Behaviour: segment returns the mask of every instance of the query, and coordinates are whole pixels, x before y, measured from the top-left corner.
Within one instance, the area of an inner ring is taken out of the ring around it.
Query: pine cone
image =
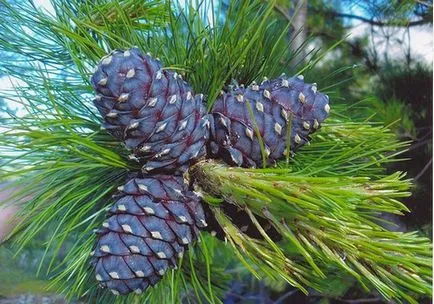
[[[289,143],[290,150],[294,152],[310,140],[309,135],[319,128],[321,123],[326,119],[330,110],[329,101],[327,96],[317,91],[317,84],[306,84],[301,77],[286,78],[281,77],[274,80],[266,80],[260,86],[254,83],[247,88],[238,87],[222,95],[215,103],[212,109],[213,119],[210,148],[212,154],[218,157],[222,157],[228,163],[246,167],[259,167],[263,165],[260,143],[255,128],[255,123],[259,130],[260,136],[264,144],[264,153],[268,164],[272,164],[276,161],[285,157],[287,153],[286,148]],[[289,122],[292,129],[287,132]],[[287,142],[287,135],[290,139],[290,143]]]
[[[119,189],[121,193],[117,201],[108,212],[107,220],[103,224],[103,228],[98,231],[98,239],[92,259],[96,269],[96,278],[100,283],[102,287],[107,287],[115,294],[127,294],[133,291],[139,294],[150,285],[155,285],[167,271],[169,267],[175,267],[177,258],[182,255],[187,246],[196,239],[198,228],[206,227],[203,210],[198,197],[192,192],[187,190],[182,177],[178,176],[157,175],[150,177],[132,179]]]
[[[124,142],[127,148],[132,150],[131,158],[144,164],[142,168],[145,173],[157,169],[173,172],[184,172],[190,163],[205,155],[205,144],[209,136],[209,125],[208,116],[202,103],[203,94],[194,95],[190,87],[177,73],[162,69],[161,63],[150,56],[141,54],[137,47],[124,51],[116,50],[102,59],[91,79],[93,87],[97,93],[94,102],[105,121],[104,127],[114,136]]]
[[[305,84],[302,77],[287,78],[283,77],[273,80],[266,80],[260,85],[253,83],[249,88],[238,87],[222,95],[215,103],[212,110],[213,120],[211,131],[210,148],[212,154],[217,157],[223,158],[227,163],[245,167],[262,167],[262,154],[255,128],[256,124],[264,144],[264,149],[267,159],[267,164],[272,164],[276,161],[286,156],[288,134],[290,139],[290,151],[295,151],[309,141],[309,135],[317,130],[328,115],[330,109],[327,96],[317,91],[316,84]],[[245,211],[228,202],[224,202],[221,206],[222,210],[238,228],[250,237],[262,239],[262,236]],[[272,240],[277,241],[281,239],[280,235],[266,218],[255,216]],[[209,212],[207,219],[210,224],[206,229],[215,231],[219,238],[223,237],[224,232]],[[291,127],[288,133],[289,122]]]

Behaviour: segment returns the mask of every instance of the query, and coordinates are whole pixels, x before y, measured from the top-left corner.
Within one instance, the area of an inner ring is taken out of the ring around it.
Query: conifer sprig
[[[410,182],[404,179],[404,174],[398,172],[375,180],[369,177],[345,176],[315,177],[305,172],[301,173],[280,169],[250,169],[232,168],[210,161],[205,161],[196,165],[191,173],[201,188],[208,194],[223,198],[245,210],[264,237],[265,241],[253,241],[225,218],[218,209],[214,209],[231,245],[235,247],[243,262],[246,257],[267,274],[277,273],[291,284],[306,291],[305,286],[323,288],[312,276],[318,279],[326,279],[328,268],[337,268],[356,278],[367,290],[373,285],[386,299],[404,299],[412,303],[418,303],[409,293],[431,294],[431,255],[432,247],[429,240],[414,233],[391,232],[382,227],[381,213],[401,214],[409,210],[398,199],[409,196]],[[287,246],[280,246],[269,238],[251,213],[267,218],[287,242]],[[293,247],[290,254],[285,254],[285,247]],[[254,274],[258,275],[254,268],[245,263]]]
[[[406,151],[409,142],[399,141],[387,126],[364,119],[360,120],[354,120],[349,117],[335,117],[338,115],[333,114],[322,127],[321,132],[315,135],[315,144],[304,146],[300,152],[287,163],[279,163],[278,166],[282,168],[286,168],[300,174],[306,174],[318,176],[340,176],[344,175],[350,176],[356,174],[360,176],[381,177],[385,175],[385,170],[384,166],[392,162],[400,161],[399,155]],[[336,112],[344,114],[345,110],[341,109],[337,106]]]

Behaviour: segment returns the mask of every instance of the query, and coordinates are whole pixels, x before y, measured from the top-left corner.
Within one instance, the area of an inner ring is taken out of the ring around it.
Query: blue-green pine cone
[[[198,230],[207,226],[204,213],[198,196],[187,189],[182,176],[155,175],[142,178],[134,178],[119,188],[120,193],[116,202],[110,209],[101,229],[97,230],[97,241],[95,249],[92,253],[96,279],[102,287],[110,289],[115,295],[126,294],[133,292],[140,293],[150,286],[154,286],[162,277],[170,267],[176,267],[177,260],[192,242],[197,238]]]
[[[162,170],[168,172],[184,172],[190,164],[206,154],[205,145],[209,135],[209,121],[203,103],[203,94],[195,95],[189,85],[183,80],[179,74],[164,69],[159,60],[154,59],[149,55],[142,54],[139,49],[133,48],[125,51],[116,50],[103,58],[98,65],[97,69],[91,78],[92,85],[97,94],[94,100],[95,105],[103,117],[105,122],[103,126],[114,136],[125,143],[126,147],[132,151],[131,158],[141,163],[143,172],[148,172]]]
[[[284,159],[289,152],[294,152],[310,140],[309,135],[316,131],[324,120],[328,117],[330,109],[328,96],[318,92],[316,84],[306,84],[301,76],[289,78],[282,76],[274,80],[266,80],[259,85],[255,83],[246,88],[241,86],[224,93],[217,99],[211,111],[213,118],[211,130],[210,148],[212,155],[223,158],[228,163],[246,167],[259,167],[263,165],[263,157],[265,157],[267,165],[273,164],[280,159]],[[259,138],[263,143],[263,150],[261,147]]]

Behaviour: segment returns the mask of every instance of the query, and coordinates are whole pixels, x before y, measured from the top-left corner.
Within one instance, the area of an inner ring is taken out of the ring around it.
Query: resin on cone
[[[187,169],[188,165],[205,155],[205,144],[209,136],[209,121],[203,103],[203,94],[195,95],[190,87],[179,74],[164,69],[159,61],[141,53],[136,47],[125,51],[116,50],[102,59],[91,79],[91,83],[97,94],[94,103],[105,120],[103,127],[108,130],[111,134],[125,143],[126,147],[132,151],[131,158],[143,164],[142,170],[146,173],[155,170],[159,170],[183,172]]]
[[[316,131],[328,116],[330,109],[328,96],[317,91],[317,84],[306,84],[301,76],[290,78],[283,77],[273,80],[266,80],[260,85],[254,83],[246,88],[241,86],[221,95],[216,101],[211,111],[213,118],[210,148],[211,152],[214,156],[222,158],[228,163],[246,167],[261,167],[264,159],[267,165],[273,164],[278,160],[283,159],[291,153],[310,141],[309,135]]]
[[[203,228],[207,226],[203,210],[198,197],[192,192],[187,190],[183,178],[179,176],[157,175],[149,177],[132,179],[119,189],[120,193],[116,202],[108,212],[108,216],[101,229],[97,231],[98,239],[93,255],[93,262],[95,266],[95,275],[101,286],[110,289],[114,295],[143,292],[148,286],[154,286],[171,267],[176,267],[177,260],[191,243],[197,238],[198,228]]]

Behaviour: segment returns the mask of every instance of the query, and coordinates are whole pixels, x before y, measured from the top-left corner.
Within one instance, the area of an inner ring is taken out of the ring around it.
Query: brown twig
[[[399,22],[385,22],[367,18],[353,14],[341,13],[334,11],[331,10],[327,11],[322,11],[320,12],[330,16],[340,18],[345,18],[354,19],[367,23],[371,25],[383,27],[384,26],[394,26],[409,27],[427,24],[430,21],[426,19],[415,20],[417,21]],[[321,11],[316,11],[319,12]]]
[[[418,174],[414,179],[416,181],[425,173],[432,164],[433,160],[432,157],[430,160]]]

